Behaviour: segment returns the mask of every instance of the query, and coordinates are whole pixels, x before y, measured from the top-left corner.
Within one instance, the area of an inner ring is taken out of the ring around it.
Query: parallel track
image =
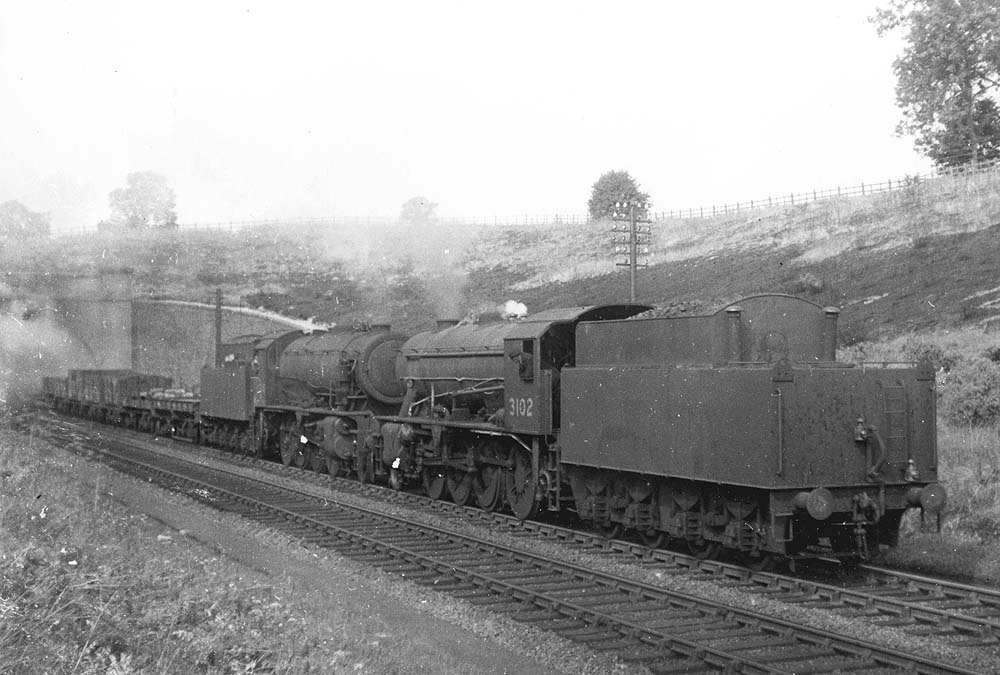
[[[876,619],[883,626],[897,626],[915,635],[934,635],[962,647],[1000,647],[1000,590],[870,565],[861,565],[851,570],[827,567],[803,576],[757,571],[722,561],[703,560],[677,551],[649,548],[636,542],[620,539],[607,539],[598,534],[539,521],[521,521],[508,515],[431,499],[423,495],[396,491],[377,485],[366,485],[344,478],[336,478],[270,462],[209,449],[213,456],[223,461],[247,466],[327,489],[332,482],[338,490],[461,518],[466,521],[473,519],[500,530],[530,534],[582,550],[607,553],[642,562],[645,567],[675,571],[688,571],[714,577],[729,586],[789,603],[830,610],[844,616],[864,616]],[[819,579],[831,577],[831,572],[841,578],[825,582]]]
[[[108,433],[102,441],[86,444],[119,469],[181,491],[216,508],[227,510],[425,585],[620,658],[628,662],[645,664],[655,672],[733,672],[750,673],[839,672],[972,673],[964,669],[845,637],[839,637],[774,618],[557,560],[551,557],[400,518],[340,501],[334,492],[323,497],[253,478],[221,466],[210,467],[180,457],[137,448],[155,444],[113,440]]]

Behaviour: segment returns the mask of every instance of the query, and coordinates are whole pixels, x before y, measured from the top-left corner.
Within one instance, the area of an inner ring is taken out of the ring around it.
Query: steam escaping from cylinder
[[[523,303],[513,300],[508,300],[503,307],[502,315],[507,319],[523,319],[528,313],[527,308]]]

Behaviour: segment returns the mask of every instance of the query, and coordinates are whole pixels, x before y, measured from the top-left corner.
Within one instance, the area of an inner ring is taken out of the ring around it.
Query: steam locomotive
[[[675,539],[703,558],[733,551],[751,565],[765,566],[778,557],[836,556],[867,559],[897,540],[901,517],[909,507],[939,513],[947,499],[937,477],[935,375],[931,364],[851,364],[835,361],[838,311],[784,294],[750,296],[707,316],[650,317],[648,305],[626,304],[547,310],[519,320],[483,325],[439,322],[437,329],[407,337],[382,326],[305,334],[299,331],[241,338],[219,345],[217,363],[202,370],[200,398],[159,396],[140,375],[116,373],[106,395],[83,396],[82,380],[103,378],[100,371],[71,371],[68,378],[46,378],[45,392],[56,408],[242,452],[280,457],[284,463],[387,483],[395,489],[417,486],[432,497],[488,510],[507,509],[522,520],[547,512],[567,512],[613,536],[630,531],[652,547]]]

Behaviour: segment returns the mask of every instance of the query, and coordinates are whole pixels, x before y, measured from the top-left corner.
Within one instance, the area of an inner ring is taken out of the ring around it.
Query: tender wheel
[[[461,470],[451,469],[446,473],[447,487],[448,491],[451,495],[452,499],[457,505],[464,506],[471,504],[475,496],[473,489],[473,474]]]
[[[595,523],[595,528],[601,536],[607,539],[611,539],[620,538],[623,531],[623,527],[621,523],[613,521],[605,525]]]
[[[691,555],[701,560],[713,560],[718,559],[722,551],[722,547],[720,543],[703,539],[688,540],[688,548]]]
[[[507,500],[514,515],[521,520],[527,520],[537,515],[539,507],[537,497],[538,487],[536,478],[533,474],[531,456],[524,448],[515,448],[513,452],[513,466],[507,474],[506,486],[507,490]]]
[[[759,552],[755,555],[748,552],[740,552],[737,556],[739,563],[748,568],[754,571],[771,571],[777,566],[777,558],[773,553],[767,552]]]
[[[644,545],[650,548],[656,549],[659,548],[665,548],[669,541],[669,534],[659,530],[651,530],[647,532],[639,531],[637,534]]]
[[[427,495],[433,499],[438,500],[444,499],[447,493],[447,483],[445,474],[443,469],[439,467],[431,467],[423,470],[423,483]]]

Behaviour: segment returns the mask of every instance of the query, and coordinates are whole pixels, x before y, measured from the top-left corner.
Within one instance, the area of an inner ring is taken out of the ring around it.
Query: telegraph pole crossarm
[[[627,253],[624,262],[617,262],[615,266],[628,266],[630,270],[630,302],[636,302],[636,275],[638,267],[648,267],[648,258],[641,263],[638,262],[638,253],[649,254],[648,246],[651,235],[651,220],[645,217],[639,218],[638,210],[645,211],[646,207],[624,199],[620,202],[616,202],[612,215],[612,219],[615,223],[612,228],[613,233],[622,232],[622,236],[615,234],[612,238],[616,254]],[[629,223],[619,230],[618,222]]]

